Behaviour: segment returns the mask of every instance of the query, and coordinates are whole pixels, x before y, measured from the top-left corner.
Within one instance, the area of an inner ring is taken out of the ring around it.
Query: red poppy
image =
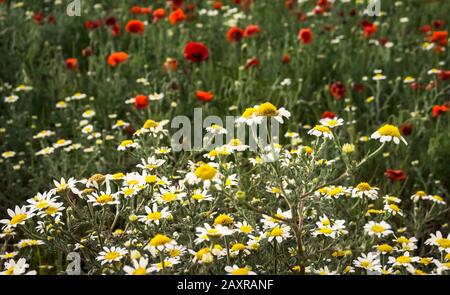
[[[255,57],[256,58],[249,59],[246,64],[244,68],[246,70],[250,68],[259,66],[260,64],[260,63],[259,59]]]
[[[431,37],[431,41],[441,46],[447,46],[448,44],[448,32],[446,31],[436,31],[434,32],[433,32]]]
[[[70,70],[74,70],[77,69],[78,65],[78,60],[75,58],[69,58],[65,60],[66,67]]]
[[[365,20],[362,24],[363,28],[363,33],[365,37],[366,38],[370,38],[377,30],[377,26],[373,23],[366,21]]]
[[[139,20],[130,20],[126,25],[125,29],[126,29],[127,32],[135,34],[143,34],[145,30],[145,23]]]
[[[149,99],[148,96],[144,95],[136,95],[134,99],[134,104],[135,108],[139,110],[139,109],[143,109],[147,107],[149,103]]]
[[[441,115],[446,112],[449,112],[450,108],[446,105],[434,105],[432,109],[432,116],[435,117],[439,117]]]
[[[171,25],[174,25],[179,22],[186,20],[186,16],[183,10],[179,8],[172,12],[169,17],[169,21]]]
[[[142,14],[150,14],[152,11],[152,9],[147,7],[133,6],[131,9],[131,13],[135,15]]]
[[[165,9],[161,8],[156,9],[153,13],[153,21],[156,22],[166,17],[166,13]]]
[[[294,8],[295,2],[294,0],[285,0],[284,5],[288,10],[292,10]]]
[[[259,33],[260,33],[260,29],[259,25],[248,25],[244,31],[244,37],[250,37]]]
[[[111,29],[111,33],[113,36],[117,36],[120,35],[121,30],[119,25],[117,24],[115,24]]]
[[[35,12],[33,15],[33,20],[34,20],[36,24],[41,25],[42,25],[43,20],[44,18],[44,14],[41,12]]]
[[[214,97],[213,93],[212,92],[204,91],[198,90],[200,91],[196,91],[196,96],[197,100],[205,102],[210,102]]]
[[[388,168],[386,171],[386,176],[390,179],[394,181],[401,181],[406,179],[406,175],[404,171],[402,170],[396,170]]]
[[[333,83],[329,86],[329,91],[333,98],[337,100],[340,100],[344,98],[346,94],[346,88],[344,84],[342,82],[338,81]]]
[[[400,130],[402,134],[402,135],[407,136],[408,136],[412,133],[413,129],[413,128],[412,124],[408,123],[404,123],[400,126]]]
[[[108,26],[113,26],[117,24],[117,21],[115,17],[113,16],[109,16],[111,17],[107,17],[105,21],[105,24]]]
[[[298,37],[301,42],[301,43],[306,44],[310,44],[313,40],[313,33],[311,29],[307,28],[304,28],[299,30]]]
[[[435,28],[439,28],[444,27],[445,23],[444,21],[440,20],[436,20],[432,22],[432,23]]]
[[[110,55],[107,60],[108,64],[112,67],[117,67],[118,64],[125,62],[128,58],[128,54],[125,52],[115,52]]]
[[[239,42],[242,38],[244,35],[244,31],[240,29],[237,27],[231,27],[228,31],[226,35],[229,42]]]
[[[431,30],[431,26],[429,25],[424,25],[420,28],[421,30],[424,34],[428,34]]]
[[[335,113],[330,111],[327,111],[323,112],[321,117],[322,119],[326,119],[327,118],[332,119],[336,117]]]
[[[85,27],[89,30],[95,29],[100,27],[101,25],[101,21],[99,20],[93,21],[87,20],[85,24]]]
[[[290,58],[289,54],[286,53],[285,55],[284,53],[281,59],[282,62],[284,63],[288,63],[290,62]]]
[[[218,10],[220,10],[222,7],[222,3],[219,1],[215,1],[213,4],[213,9]]]
[[[173,6],[174,6],[174,8],[180,7],[183,3],[183,0],[169,0],[167,1],[171,1]]]
[[[188,42],[185,47],[184,54],[184,58],[192,62],[201,62],[207,60],[209,56],[208,48],[202,43],[196,42]]]
[[[438,75],[438,78],[443,81],[449,80],[450,78],[450,70],[441,70]]]
[[[132,6],[131,11],[131,13],[135,15],[140,14],[141,14],[141,7],[139,6]]]

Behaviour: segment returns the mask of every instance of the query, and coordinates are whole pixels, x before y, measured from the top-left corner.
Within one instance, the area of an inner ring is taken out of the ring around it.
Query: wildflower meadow
[[[161,275],[445,275],[450,273],[450,60],[449,56],[450,0],[123,0],[111,1],[75,0],[0,0],[0,274],[5,275]]]

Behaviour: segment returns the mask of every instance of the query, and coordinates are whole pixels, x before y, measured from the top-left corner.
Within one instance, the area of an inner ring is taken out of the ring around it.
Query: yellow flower
[[[210,180],[214,178],[217,172],[217,170],[213,167],[208,164],[206,164],[199,166],[195,171],[195,176],[203,180]]]
[[[233,218],[226,214],[221,214],[215,218],[214,223],[214,224],[227,225],[232,225],[234,222]]]
[[[262,116],[276,116],[278,115],[278,111],[276,107],[272,104],[268,102],[267,102],[260,105],[259,106],[257,110],[257,115]]]
[[[163,246],[171,242],[172,240],[168,237],[164,235],[160,234],[157,234],[150,240],[149,245],[152,246],[156,247],[161,246]]]

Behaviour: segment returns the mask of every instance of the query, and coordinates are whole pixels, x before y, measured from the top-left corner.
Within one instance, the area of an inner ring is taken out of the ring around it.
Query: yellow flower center
[[[322,224],[325,226],[331,225],[330,224],[330,220],[327,218],[326,218],[322,220]]]
[[[58,208],[53,206],[49,206],[45,211],[48,215],[52,215],[57,213],[58,212]]]
[[[163,200],[170,203],[171,202],[176,200],[177,199],[177,195],[173,193],[167,193],[162,196],[162,198]]]
[[[172,249],[169,251],[169,255],[172,257],[178,257],[181,253],[181,251],[177,249]]]
[[[400,210],[400,208],[398,206],[394,204],[390,204],[389,207],[390,209],[396,212],[399,212]]]
[[[166,244],[171,242],[172,240],[168,237],[164,235],[160,234],[156,234],[149,242],[150,246],[162,246]]]
[[[127,188],[123,190],[124,196],[128,196],[132,195],[135,191],[135,189],[131,188]]]
[[[331,130],[326,126],[320,125],[316,125],[314,128],[314,130],[316,130],[323,133],[331,133]]]
[[[249,274],[249,270],[246,268],[239,268],[237,269],[236,269],[232,271],[231,272],[232,275],[247,275]]]
[[[368,268],[372,266],[372,263],[371,262],[366,260],[367,261],[363,261],[362,260],[361,265],[363,268]]]
[[[147,120],[144,124],[143,128],[146,129],[154,128],[159,126],[159,123],[153,120],[149,119],[150,120]]]
[[[240,227],[240,231],[247,234],[251,232],[253,230],[251,226],[247,225],[242,226]]]
[[[111,195],[105,194],[103,195],[102,195],[98,197],[97,196],[96,202],[100,204],[105,204],[111,202],[113,199]]]
[[[381,136],[388,136],[397,137],[397,138],[401,137],[399,129],[396,126],[387,124],[377,130]]]
[[[377,247],[378,251],[383,252],[391,252],[393,249],[393,247],[387,244],[383,244],[381,245],[380,245]]]
[[[115,259],[119,257],[121,255],[118,252],[114,251],[106,253],[105,258],[105,259],[110,261]]]
[[[409,263],[411,262],[411,258],[408,256],[401,256],[397,258],[396,257],[396,262],[403,264],[405,263]]]
[[[194,194],[192,197],[192,199],[199,201],[204,199],[205,197],[204,195],[200,194]]]
[[[238,139],[231,139],[229,145],[234,146],[239,146],[243,143]]]
[[[134,143],[133,142],[132,140],[125,140],[123,141],[122,141],[120,145],[121,147],[125,147]]]
[[[195,176],[203,180],[209,180],[213,179],[217,172],[217,170],[213,167],[207,164],[205,164],[195,169]]]
[[[326,124],[331,127],[333,127],[337,125],[337,121],[335,120],[328,120]]]
[[[378,224],[374,224],[371,229],[372,229],[373,232],[377,233],[381,233],[385,231],[385,229],[382,225]]]
[[[27,214],[21,213],[23,214],[18,214],[11,218],[13,219],[10,220],[10,224],[13,225],[18,224],[22,222],[27,219]]]
[[[278,115],[278,111],[276,107],[272,104],[268,102],[267,102],[260,105],[257,110],[257,114],[260,116],[276,116]]]
[[[153,183],[157,181],[157,176],[155,175],[148,175],[147,177],[146,175],[145,181],[148,183]]]
[[[414,194],[419,197],[423,197],[427,195],[425,191],[419,191]]]
[[[12,266],[8,268],[5,272],[6,275],[13,275],[14,271],[14,267]]]
[[[325,234],[330,234],[334,231],[330,228],[320,228],[319,231],[320,233]]]
[[[273,228],[269,234],[271,236],[277,237],[279,236],[283,236],[281,235],[285,232],[284,231],[282,228],[276,227],[277,228]]]
[[[423,257],[425,258],[421,258],[419,262],[420,263],[426,265],[430,264],[432,261],[432,259],[431,258]]]
[[[168,267],[172,266],[172,263],[169,261],[164,261],[164,267]],[[162,261],[161,263],[160,261],[157,265],[158,270],[159,269],[162,269],[163,267]]]
[[[246,246],[245,245],[241,243],[236,243],[238,244],[234,244],[231,248],[231,251],[242,251],[246,249]]]
[[[138,268],[133,271],[133,275],[146,275],[147,273],[145,268]]]
[[[281,189],[276,187],[272,187],[274,188],[271,188],[271,192],[275,194],[280,194],[281,193]]]
[[[229,225],[233,224],[234,221],[232,217],[231,217],[226,214],[221,214],[215,218],[214,223],[215,224],[225,225]]]
[[[148,213],[147,215],[147,219],[150,220],[157,220],[161,219],[162,213],[160,212],[151,212],[153,213]]]
[[[450,239],[443,238],[441,239],[437,239],[436,242],[440,247],[445,248],[450,248]]]
[[[360,191],[368,191],[372,189],[372,188],[368,183],[364,182],[360,183],[355,187]]]
[[[331,196],[335,196],[343,192],[343,189],[339,187],[335,188],[329,191],[328,192],[327,194]]]
[[[247,119],[253,116],[257,111],[257,109],[255,108],[247,108],[242,115],[243,118]]]
[[[209,252],[212,251],[208,248],[204,248],[200,249],[199,251],[197,251],[195,255],[196,255],[196,258],[201,260],[205,254],[211,253]]]
[[[139,183],[139,181],[135,179],[133,179],[128,181],[127,182],[128,186],[138,185]]]
[[[36,205],[36,206],[38,209],[42,209],[46,208],[49,204],[50,203],[46,200],[41,200],[43,201],[39,201]]]

